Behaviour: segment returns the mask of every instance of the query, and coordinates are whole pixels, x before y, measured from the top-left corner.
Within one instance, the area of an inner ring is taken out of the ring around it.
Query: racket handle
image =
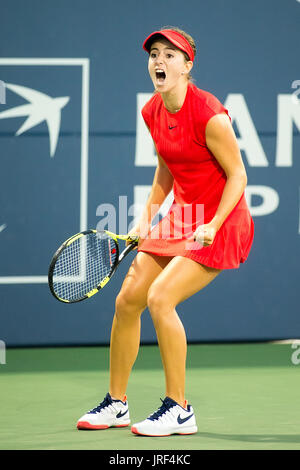
[[[138,235],[136,236],[130,236],[126,238],[126,241],[135,242],[135,244],[137,244],[139,240],[139,236]]]
[[[119,258],[118,264],[137,246],[138,242],[139,241],[135,241],[135,242],[129,244],[120,255]]]

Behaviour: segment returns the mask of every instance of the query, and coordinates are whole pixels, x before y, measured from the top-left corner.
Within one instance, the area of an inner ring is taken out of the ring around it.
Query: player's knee
[[[158,321],[161,317],[166,315],[166,314],[170,309],[170,307],[166,293],[161,287],[157,286],[151,286],[148,293],[147,300],[147,305],[151,315],[153,322]]]
[[[140,315],[143,310],[143,306],[140,300],[133,292],[126,292],[122,291],[116,296],[115,307],[115,312],[118,319],[122,319],[127,318],[134,316]]]

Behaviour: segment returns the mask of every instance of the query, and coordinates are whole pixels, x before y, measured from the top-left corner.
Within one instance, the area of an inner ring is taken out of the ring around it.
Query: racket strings
[[[110,274],[115,263],[118,252],[116,242],[111,238],[98,233],[89,233],[75,240],[62,251],[56,262],[53,273],[53,288],[58,297],[65,300],[74,301],[84,298],[86,294],[97,287],[103,279]]]

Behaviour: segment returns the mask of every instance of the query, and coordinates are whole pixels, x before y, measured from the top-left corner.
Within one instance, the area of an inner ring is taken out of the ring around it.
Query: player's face
[[[148,69],[155,88],[158,92],[165,93],[173,89],[182,80],[187,81],[187,72],[188,74],[191,62],[186,62],[183,52],[182,52],[174,46],[168,40],[162,39],[158,41],[156,41],[152,44],[149,56]]]

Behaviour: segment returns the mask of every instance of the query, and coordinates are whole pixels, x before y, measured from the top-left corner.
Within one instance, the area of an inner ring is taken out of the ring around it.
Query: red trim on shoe
[[[157,435],[159,434],[154,435],[150,434],[144,434],[139,432],[136,427],[132,426],[131,429],[131,431],[135,434],[144,436],[155,437],[164,437],[171,436],[171,434],[163,434]]]
[[[157,435],[149,434],[144,434],[139,432],[136,427],[132,426],[131,429],[132,433],[139,435],[153,437],[166,437],[170,436],[174,434],[185,435],[191,435],[197,433],[197,431],[188,433],[179,433],[179,432],[167,434],[155,434]]]
[[[77,423],[77,429],[106,429],[110,427],[107,425],[93,425],[86,421],[81,421]]]
[[[93,425],[88,422],[84,421],[81,421],[77,423],[77,429],[97,430],[106,429],[110,427],[117,427],[115,428],[125,427],[129,426],[129,424],[111,425],[113,426],[105,425]]]
[[[131,431],[135,434],[139,434],[136,428],[137,427],[132,426],[131,429]]]

